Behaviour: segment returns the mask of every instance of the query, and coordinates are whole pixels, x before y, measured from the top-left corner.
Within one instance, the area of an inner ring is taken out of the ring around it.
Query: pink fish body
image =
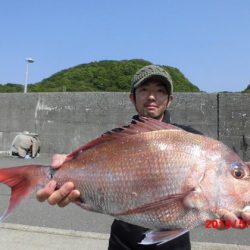
[[[208,219],[213,219],[222,217],[226,210],[238,214],[250,202],[249,182],[250,166],[242,161],[239,156],[219,141],[200,135],[190,133],[176,127],[155,120],[143,118],[118,132],[112,132],[94,140],[70,154],[59,170],[53,171],[50,167],[38,166],[25,166],[12,168],[0,169],[0,181],[12,187],[12,193],[9,208],[1,219],[4,219],[22,199],[30,194],[34,187],[40,184],[44,185],[52,178],[57,181],[58,188],[68,181],[73,181],[76,188],[80,190],[81,198],[75,203],[85,209],[110,215],[127,222],[155,230],[162,230],[166,229],[177,230],[175,236],[167,236],[167,241],[203,223]],[[161,242],[165,236],[158,241],[154,239],[148,243]]]

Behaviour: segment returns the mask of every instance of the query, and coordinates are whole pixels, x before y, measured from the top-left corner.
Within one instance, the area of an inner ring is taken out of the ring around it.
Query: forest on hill
[[[28,92],[85,92],[89,91],[110,92],[120,92],[129,91],[131,79],[135,72],[142,67],[153,63],[140,59],[134,59],[132,60],[122,60],[118,61],[114,60],[106,60],[84,64],[81,64],[58,72],[40,82],[28,85]],[[166,69],[172,77],[175,91],[180,92],[195,92],[199,91],[199,88],[191,83],[178,68],[162,65],[162,67]],[[0,85],[0,92],[23,92],[24,85],[18,84],[8,83]]]
[[[153,63],[140,59],[133,59],[131,60],[106,60],[82,64],[60,71],[45,79],[37,83],[31,84],[28,85],[28,92],[93,92],[97,91],[102,92],[125,92],[130,90],[130,85],[131,79],[135,72],[142,67]],[[179,69],[170,66],[160,65],[169,72],[173,80],[174,88],[174,92],[200,92],[199,88],[190,82]],[[5,84],[0,84],[0,92],[23,92],[24,86],[20,84],[9,83]],[[248,90],[250,93],[250,86],[248,86]]]
[[[250,83],[244,91],[246,93],[250,93]]]
[[[43,80],[39,83],[28,86],[31,92],[37,92],[52,91],[57,92],[66,91],[70,92],[93,91],[103,91],[114,92],[129,91],[132,77],[136,71],[146,65],[152,64],[151,62],[143,60],[133,59],[135,60],[130,60],[114,61],[108,60],[79,65],[59,72],[46,79]],[[198,87],[194,85],[176,68],[165,66],[161,66],[169,72],[173,80],[175,91],[190,92],[199,91]]]

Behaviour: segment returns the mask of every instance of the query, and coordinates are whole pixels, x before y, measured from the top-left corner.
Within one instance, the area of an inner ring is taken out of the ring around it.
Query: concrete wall
[[[39,133],[39,137],[41,141],[41,152],[46,153],[67,153],[90,140],[95,138],[104,132],[113,128],[129,123],[131,119],[132,115],[136,113],[133,106],[130,102],[127,93],[34,93],[22,94],[24,93],[10,94],[5,93],[0,95],[0,151],[9,150],[12,141],[16,134],[25,130]],[[171,106],[170,110],[172,122],[189,125],[199,130],[209,136],[221,140],[236,151],[246,160],[250,160],[250,94],[216,94],[194,93],[176,93],[175,98]]]
[[[250,161],[250,94],[224,94],[219,96],[219,102],[220,106],[218,116],[218,120],[219,126],[218,133],[219,139],[239,153],[240,156],[247,161]]]

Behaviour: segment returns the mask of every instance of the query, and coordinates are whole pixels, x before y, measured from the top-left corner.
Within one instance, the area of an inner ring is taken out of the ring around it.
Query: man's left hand
[[[241,213],[239,217],[237,217],[234,213],[227,211],[223,216],[223,218],[219,220],[220,227],[216,228],[222,230],[224,229],[232,228],[241,229],[245,229],[249,227],[250,225],[250,212],[248,211],[245,212],[245,211]],[[223,224],[221,226],[221,221],[225,222],[224,223],[224,227]]]

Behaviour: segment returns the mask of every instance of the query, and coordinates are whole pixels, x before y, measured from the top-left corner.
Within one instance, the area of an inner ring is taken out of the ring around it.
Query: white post
[[[28,77],[28,63],[26,60],[26,68],[25,81],[24,89],[24,93],[27,93],[27,89]]]
[[[29,63],[33,63],[35,61],[31,58],[26,58],[26,67],[25,82],[24,89],[24,93],[27,93],[28,77],[28,67]]]

